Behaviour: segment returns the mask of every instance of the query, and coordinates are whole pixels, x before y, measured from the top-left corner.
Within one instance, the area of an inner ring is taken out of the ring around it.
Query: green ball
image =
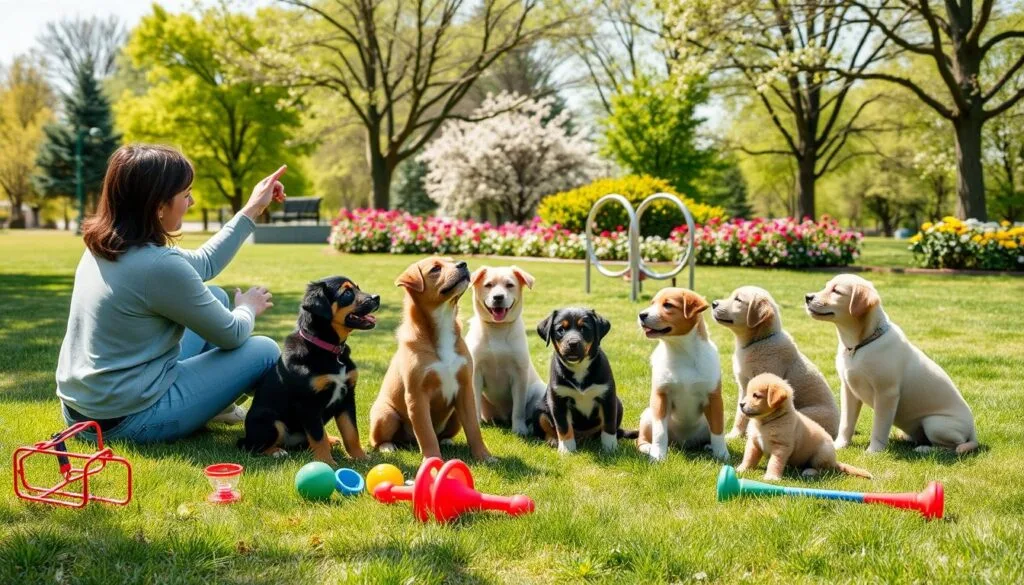
[[[297,473],[295,479],[295,488],[302,497],[308,500],[328,500],[335,490],[335,480],[333,468],[325,463],[317,461],[304,465]]]

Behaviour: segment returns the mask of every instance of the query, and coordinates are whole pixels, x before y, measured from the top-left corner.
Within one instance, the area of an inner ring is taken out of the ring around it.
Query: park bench
[[[282,210],[271,213],[270,219],[271,223],[293,221],[291,220],[314,219],[319,226],[320,212],[320,205],[323,197],[289,197],[283,203]]]

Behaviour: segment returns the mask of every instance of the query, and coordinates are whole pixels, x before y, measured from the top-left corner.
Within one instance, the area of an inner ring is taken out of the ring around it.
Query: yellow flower
[[[926,222],[921,225],[921,231],[925,231],[933,227],[933,224],[930,222]]]
[[[923,236],[920,232],[909,238],[909,241],[913,243],[919,242],[922,238]]]
[[[1000,222],[1000,225],[1003,227],[1008,227],[1011,225],[1009,221],[1005,220],[1004,220]]]
[[[972,241],[976,243],[981,242],[983,238],[982,237],[981,235],[976,235],[972,237]]]
[[[1002,244],[1003,247],[1009,249],[1016,249],[1018,246],[1016,242],[1012,241],[1003,241]]]

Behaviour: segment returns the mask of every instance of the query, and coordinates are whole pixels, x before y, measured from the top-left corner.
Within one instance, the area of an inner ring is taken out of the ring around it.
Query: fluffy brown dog
[[[802,468],[805,476],[816,475],[821,469],[835,469],[851,475],[871,478],[871,474],[864,470],[838,462],[831,437],[820,425],[794,408],[792,388],[786,381],[773,374],[762,374],[749,381],[741,407],[746,415],[752,419],[743,460],[737,471],[741,472],[757,466],[766,451],[770,456],[764,480],[779,480],[787,464]]]
[[[466,263],[438,257],[430,257],[410,265],[395,282],[405,289],[402,322],[397,331],[398,349],[387,370],[379,393],[370,413],[371,445],[379,451],[393,451],[396,444],[410,444],[415,441],[424,457],[440,457],[440,441],[450,441],[463,427],[473,457],[479,460],[492,459],[482,439],[473,394],[473,367],[472,358],[461,336],[461,329],[457,316],[458,301],[469,286],[471,276]]]

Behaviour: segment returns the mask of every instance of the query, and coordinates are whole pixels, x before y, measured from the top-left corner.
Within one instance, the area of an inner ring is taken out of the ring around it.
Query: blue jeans
[[[105,440],[120,439],[143,443],[171,441],[187,436],[201,427],[252,388],[275,365],[280,353],[277,343],[268,337],[252,336],[236,349],[226,350],[213,347],[193,331],[186,329],[181,341],[176,381],[158,401],[143,411],[130,415],[103,434]],[[225,306],[229,306],[227,293],[219,287],[211,286],[210,290]],[[68,426],[74,423],[62,406],[62,412]]]

